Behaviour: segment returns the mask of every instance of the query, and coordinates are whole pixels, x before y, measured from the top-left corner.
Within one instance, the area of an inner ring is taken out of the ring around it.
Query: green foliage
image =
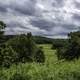
[[[33,38],[36,43],[39,44],[52,44],[53,40],[53,39],[45,37],[39,36],[34,36]]]
[[[37,50],[37,51],[34,57],[35,57],[35,61],[39,63],[44,63],[45,61],[45,56],[41,47]]]
[[[53,41],[51,49],[57,49],[65,47],[68,45],[68,39],[53,39]]]
[[[55,53],[57,56],[58,60],[64,59],[65,57],[66,52],[69,45],[69,43],[68,39],[54,39],[51,49],[54,49],[52,50],[56,49],[58,51]]]
[[[18,59],[16,59],[20,62],[23,62],[21,61],[25,62],[25,59],[27,61],[31,61],[32,62],[33,61],[33,57],[37,48],[37,47],[33,40],[32,41],[32,36],[30,35],[29,37],[29,33],[26,37],[26,35],[21,35],[16,37],[12,39],[7,42],[7,46],[11,46],[12,48],[17,54]]]
[[[71,32],[69,35],[68,45],[67,43],[65,47],[65,44],[63,47],[57,48],[58,50],[57,51],[57,55],[58,59],[64,59],[68,60],[79,59],[80,55],[80,32],[79,31],[77,32]]]
[[[62,47],[63,48],[58,48],[56,53],[58,60],[64,59],[65,58],[66,48]]]
[[[37,36],[33,36],[33,39],[36,44],[52,44],[53,40],[53,39],[45,37]],[[8,40],[16,37],[17,36],[19,35],[5,35],[3,36],[2,37],[0,43],[8,41]]]
[[[26,37],[26,35],[19,35],[11,39],[4,43],[5,44],[0,45],[1,48],[0,53],[0,61],[1,59],[0,63],[1,65],[8,68],[13,64],[17,64],[21,62],[23,63],[30,62],[40,62],[40,63],[45,61],[44,55],[43,51],[39,48],[37,46],[33,40],[32,35],[31,33],[28,33]]]
[[[16,54],[10,46],[9,47],[5,46],[5,48],[2,48],[1,51],[0,57],[1,61],[1,65],[8,68],[10,67],[11,64],[12,66],[12,62],[13,64],[16,60]]]

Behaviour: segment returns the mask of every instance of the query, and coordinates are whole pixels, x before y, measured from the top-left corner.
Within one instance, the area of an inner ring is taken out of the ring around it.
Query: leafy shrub
[[[9,67],[11,65],[15,63],[16,64],[18,64],[20,62],[24,63],[27,62],[34,62],[32,61],[40,62],[44,62],[44,58],[45,60],[44,55],[44,54],[42,50],[38,48],[36,44],[35,43],[32,38],[32,34],[30,33],[28,33],[26,37],[26,35],[22,35],[16,36],[16,37],[9,40],[3,45],[1,45],[0,56],[0,60],[1,60],[0,64],[5,67]]]
[[[12,49],[11,47],[4,47],[6,48],[2,48],[1,51],[1,56],[0,54],[1,58],[0,56],[1,61],[1,65],[5,67],[10,67],[11,64],[15,62],[16,58],[16,54]]]
[[[74,33],[70,33],[69,36],[69,45],[65,54],[65,58],[68,60],[79,59],[80,55],[80,32],[72,32]]]
[[[41,47],[39,48],[38,49],[35,55],[35,61],[40,63],[44,63],[45,61],[45,56],[43,51]]]
[[[58,51],[56,53],[58,60],[64,59],[65,53],[66,53],[66,49],[64,48],[60,48],[56,50]]]
[[[32,39],[32,35],[31,37],[29,33],[26,37],[26,35],[21,35],[16,37],[12,39],[7,42],[7,46],[11,46],[13,50],[17,53],[17,60],[18,62],[22,62],[23,60],[23,62],[27,61],[28,62],[32,62],[33,60],[33,55],[35,55],[35,50],[36,52],[37,47],[33,40]],[[29,38],[29,36],[30,36],[30,37]]]

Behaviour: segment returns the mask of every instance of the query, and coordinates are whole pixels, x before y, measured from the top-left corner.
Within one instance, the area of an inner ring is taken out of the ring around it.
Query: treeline
[[[62,47],[64,47],[68,45],[68,39],[53,39],[52,46],[51,48],[54,49],[58,49]]]
[[[45,37],[39,36],[35,36],[33,37],[35,42],[38,44],[52,44],[53,40],[53,39]]]
[[[53,40],[53,39],[45,37],[39,36],[33,36],[33,40],[34,40],[36,44],[52,44]],[[0,38],[0,43],[8,41],[8,40],[17,36],[19,35],[5,35]]]

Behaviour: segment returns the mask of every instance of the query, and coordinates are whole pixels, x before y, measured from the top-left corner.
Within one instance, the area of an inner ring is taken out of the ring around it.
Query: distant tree
[[[0,21],[0,29],[4,29],[6,26],[6,24],[2,21]]]
[[[3,29],[7,26],[6,25],[3,21],[0,21],[0,35],[3,34],[4,31],[1,30]]]
[[[4,30],[5,26],[6,28],[6,24],[2,21],[0,21],[0,45],[3,41],[2,37],[3,39]]]
[[[53,39],[53,41],[51,49],[57,49],[65,47],[68,45],[68,39]]]
[[[54,39],[50,38],[39,36],[34,36],[33,38],[36,43],[39,44],[52,44],[53,40]]]

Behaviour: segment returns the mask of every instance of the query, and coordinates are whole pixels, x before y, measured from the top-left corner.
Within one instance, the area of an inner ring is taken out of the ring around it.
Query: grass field
[[[1,68],[0,73],[0,80],[80,80],[80,60],[77,61],[77,60],[70,62],[65,61],[63,62],[58,61],[56,55],[55,56],[56,50],[51,50],[51,45],[47,44],[43,44],[45,45],[39,45],[37,46],[42,46],[45,54],[46,60],[44,64],[30,63],[22,64],[16,65],[18,66],[14,65],[10,67],[12,68],[9,69]]]

